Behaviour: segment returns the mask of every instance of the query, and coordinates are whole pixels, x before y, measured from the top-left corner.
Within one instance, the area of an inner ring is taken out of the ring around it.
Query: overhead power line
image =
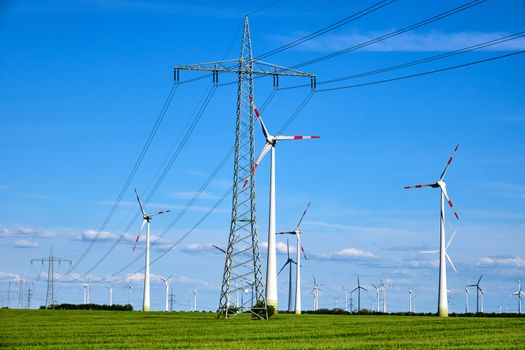
[[[407,79],[422,76],[450,70],[457,69],[474,65],[478,64],[492,61],[517,55],[525,52],[525,50],[521,50],[523,51],[519,51],[507,54],[497,56],[485,59],[462,64],[429,71],[418,73],[387,79],[344,86],[330,88],[320,89],[316,91],[321,92],[340,90],[359,87],[379,84]]]
[[[317,85],[329,84],[341,81],[355,79],[372,75],[383,73],[416,65],[430,62],[469,52],[496,45],[520,38],[525,37],[525,31],[524,31],[506,36],[456,50],[416,60],[377,69],[365,72],[350,75],[317,82]],[[280,88],[278,90],[286,90],[305,87],[309,86],[308,83]]]
[[[439,20],[481,4],[488,0],[475,0],[449,10],[416,23],[403,28],[364,42],[339,51],[323,56],[311,60],[292,66],[295,69],[330,59],[349,52],[357,50],[362,48],[396,36]]]
[[[309,34],[301,38],[297,39],[282,46],[267,52],[261,55],[256,57],[256,59],[263,59],[281,52],[296,46],[313,39],[326,33],[345,25],[354,21],[360,18],[376,11],[396,1],[397,0],[382,0],[356,13],[355,13],[327,26]]]
[[[80,257],[70,268],[67,273],[68,274],[79,265],[90,251],[95,243],[99,238],[101,234],[105,229],[116,210],[141,164],[157,132],[159,127],[167,112],[169,106],[178,87],[178,85],[174,83],[171,88],[169,93],[157,118],[140,153],[134,165],[113,205],[99,229],[97,233]]]
[[[218,86],[212,85],[203,102],[195,114],[182,139],[170,158],[168,163],[164,168],[144,201],[144,206],[148,203],[156,192],[158,188],[165,178],[171,167],[182,151],[203,114],[210,102]],[[136,221],[138,216],[134,216],[130,223],[119,237],[106,252],[91,268],[84,273],[88,274],[103,262],[121,241]]]

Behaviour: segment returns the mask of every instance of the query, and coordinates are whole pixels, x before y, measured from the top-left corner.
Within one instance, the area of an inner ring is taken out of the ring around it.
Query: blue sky
[[[394,286],[389,290],[389,310],[407,310],[409,287],[417,294],[416,311],[435,311],[437,300],[437,257],[418,253],[438,246],[439,192],[429,189],[406,191],[402,186],[436,181],[456,143],[461,145],[445,180],[461,220],[457,222],[447,210],[447,233],[459,230],[449,252],[457,267],[457,275],[449,268],[452,311],[464,311],[464,286],[484,274],[485,311],[497,311],[500,304],[516,309],[516,301],[508,295],[517,289],[517,279],[525,280],[525,122],[524,55],[415,78],[330,92],[317,92],[287,130],[289,134],[322,135],[320,140],[278,144],[277,153],[277,230],[293,228],[307,202],[313,202],[303,225],[303,240],[308,258],[303,267],[303,305],[311,309],[312,274],[323,284],[319,307],[335,307],[335,297],[343,298],[342,286],[355,287],[358,273],[363,284],[376,283],[382,278]],[[243,14],[249,13],[253,49],[255,57],[372,5],[373,1],[334,1],[322,7],[315,1],[246,2],[96,1],[12,1],[0,4],[0,162],[0,296],[5,306],[9,283],[21,277],[35,281],[34,306],[45,302],[45,268],[29,260],[47,256],[52,245],[55,255],[77,262],[105,219],[137,157],[172,86],[173,66],[238,57]],[[142,251],[130,252],[140,224],[138,220],[127,233],[124,229],[137,214],[132,186],[144,193],[180,140],[210,85],[211,78],[180,86],[137,174],[104,233],[70,275],[64,278],[67,266],[59,267],[57,279],[106,279],[92,285],[93,302],[107,303],[107,285],[114,285],[114,302],[127,303],[126,278],[140,269],[143,259],[120,271]],[[299,69],[318,75],[319,82],[425,58],[523,31],[525,7],[522,1],[490,1],[383,42]],[[174,212],[154,219],[152,234],[159,235],[188,202],[234,143],[235,86],[219,86],[190,138],[148,205],[148,210],[170,209]],[[217,309],[224,259],[210,244],[227,245],[231,200],[228,196],[210,217],[152,266],[152,308],[161,310],[164,290],[157,276],[174,274],[175,309],[188,310],[191,289],[199,290],[199,309]],[[308,42],[265,59],[278,65],[291,66],[370,40],[466,3],[461,1],[427,2],[397,0],[384,8]],[[231,158],[184,217],[153,247],[153,260],[180,239],[231,186],[233,163]],[[332,84],[319,84],[319,89],[375,81],[463,64],[525,49],[524,37],[499,45],[395,71]],[[269,130],[277,131],[309,93],[308,88],[277,91],[263,115]],[[269,162],[266,158],[258,169],[257,184],[258,229],[262,246],[267,239],[268,182]],[[60,282],[57,287],[59,302],[82,302],[81,282]],[[260,107],[272,91],[271,79],[259,79],[255,87],[255,100]],[[141,276],[136,274],[132,299],[136,308],[141,306]],[[286,307],[286,275],[279,276],[280,307]],[[120,235],[125,236],[108,257],[92,269]],[[305,83],[297,78],[280,78],[281,87]],[[199,75],[191,72],[181,72],[181,81]],[[365,293],[362,302],[368,306],[374,293]],[[262,133],[256,133],[258,151],[263,145]],[[278,255],[279,268],[287,257]],[[233,80],[221,74],[220,83]],[[286,242],[279,238],[281,254]]]

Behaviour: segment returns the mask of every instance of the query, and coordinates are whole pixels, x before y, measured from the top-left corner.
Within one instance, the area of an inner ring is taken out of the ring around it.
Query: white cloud
[[[514,267],[521,268],[525,267],[525,259],[515,256],[510,256],[506,257],[483,257],[476,262],[476,266],[483,267],[505,267],[509,268],[509,267],[513,268]]]
[[[23,226],[18,229],[18,232],[20,235],[27,236],[42,238],[52,238],[56,236],[57,235],[53,232],[48,230],[45,230],[34,228]]]
[[[119,237],[115,234],[107,231],[101,231],[99,236],[98,231],[94,230],[87,230],[81,235],[80,239],[86,241],[91,241],[96,238],[101,241],[110,241],[115,240]]]
[[[324,260],[371,260],[379,258],[372,253],[356,248],[352,247],[348,247],[333,252],[321,254],[312,254],[313,258]]]
[[[407,33],[363,47],[357,50],[361,51],[390,52],[394,51],[417,52],[452,51],[497,39],[511,34],[507,33],[497,32],[464,32],[448,33],[433,31],[424,33]],[[306,51],[321,52],[330,52],[342,50],[371,40],[394,31],[394,30],[379,32],[368,32],[366,33],[355,31],[351,33],[339,34],[331,34],[307,42],[298,48]],[[490,51],[502,51],[521,50],[525,49],[525,38],[519,38],[496,45],[490,46],[479,50]],[[290,41],[290,37],[279,36],[278,40],[284,42]],[[297,37],[302,36],[302,34],[298,34]]]
[[[0,280],[20,280],[21,278],[21,276],[17,274],[13,273],[6,272],[0,271]]]
[[[287,247],[286,243],[282,242],[276,242],[276,252],[280,254],[287,254]],[[266,252],[268,248],[268,243],[267,241],[264,241],[260,242],[260,249],[264,250]],[[290,249],[290,253],[291,253],[296,251],[291,244]]]
[[[12,235],[11,230],[10,232],[7,228],[1,227],[0,228],[0,237],[8,237]]]
[[[25,239],[15,240],[15,247],[18,248],[34,248],[38,247],[38,243],[34,241]]]

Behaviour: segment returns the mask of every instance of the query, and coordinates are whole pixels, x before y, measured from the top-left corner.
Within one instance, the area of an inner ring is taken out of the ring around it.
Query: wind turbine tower
[[[108,286],[107,289],[108,287],[109,295],[109,306],[111,307],[113,303],[112,302],[112,294],[113,290],[112,286]]]
[[[430,184],[410,186],[404,186],[405,189],[429,187],[434,188],[439,188],[441,193],[440,226],[440,247],[439,251],[440,255],[439,264],[439,280],[438,303],[438,313],[440,317],[448,317],[447,285],[446,272],[446,256],[445,223],[445,197],[457,220],[459,218],[448,195],[444,178],[459,146],[457,145],[447,163],[438,181],[434,183]],[[449,262],[452,263],[449,258]]]
[[[289,265],[289,269],[288,298],[288,312],[291,312],[292,304],[292,264],[297,264],[290,256],[290,252],[289,241],[287,238],[287,260],[278,273],[278,276],[286,266]]]
[[[475,284],[468,285],[465,287],[475,287],[476,289],[476,313],[483,312],[483,308],[482,299],[483,290],[480,287],[480,282],[483,276],[482,274]],[[481,305],[481,309],[480,307]]]
[[[172,276],[171,274],[170,276],[166,278],[160,277],[161,281],[164,283],[165,289],[165,310],[163,311],[168,312],[169,310],[169,290],[170,280]]]
[[[137,190],[135,190],[136,197],[142,214],[143,220],[141,226],[140,232],[135,241],[135,245],[133,246],[133,252],[140,237],[140,235],[145,224],[147,225],[146,244],[145,263],[144,282],[143,305],[143,311],[147,312],[150,311],[150,221],[154,216],[164,214],[170,212],[170,210],[161,211],[153,213],[146,214],[140,200]]]
[[[265,300],[264,290],[262,282],[262,271],[256,221],[256,207],[255,180],[250,181],[250,186],[245,187],[241,184],[248,176],[255,163],[254,154],[255,139],[254,128],[254,116],[249,98],[254,95],[254,76],[273,76],[274,88],[278,87],[279,76],[305,77],[311,80],[311,88],[315,89],[315,75],[259,61],[253,58],[248,17],[244,18],[244,26],[239,59],[181,66],[175,66],[174,71],[175,82],[179,82],[179,74],[181,70],[203,71],[212,73],[213,82],[217,86],[219,79],[219,73],[237,74],[238,79],[237,104],[235,137],[232,206],[230,230],[218,311],[219,315],[227,318],[240,310],[238,309],[230,310],[230,287],[235,286],[242,289],[250,288],[249,282],[253,284],[256,302],[275,306],[277,312],[277,297],[272,294],[276,291],[273,286],[267,286],[266,292],[271,291],[269,300]],[[273,266],[272,274],[276,276],[276,266]],[[273,236],[269,243],[275,241]]]

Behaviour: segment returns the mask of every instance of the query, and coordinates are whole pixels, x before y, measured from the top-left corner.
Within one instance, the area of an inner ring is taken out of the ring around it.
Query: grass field
[[[214,313],[184,313],[89,311],[21,310],[0,310],[0,348],[80,348],[84,349],[103,348],[155,348],[232,349],[264,348],[273,349],[363,349],[394,348],[413,349],[446,348],[483,349],[490,348],[525,349],[525,318],[456,318],[440,319],[436,317],[341,315],[303,315],[299,316],[280,314],[267,321],[252,321],[246,314],[227,320],[217,320]]]

